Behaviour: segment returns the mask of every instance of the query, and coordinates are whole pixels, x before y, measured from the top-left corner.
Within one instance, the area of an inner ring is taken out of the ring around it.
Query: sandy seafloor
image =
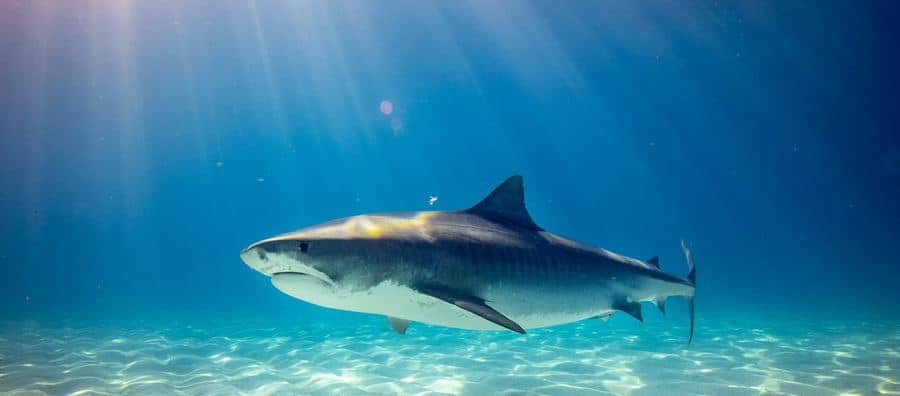
[[[413,324],[406,336],[392,334],[383,318],[367,317],[354,326],[346,325],[336,328],[326,323],[270,323],[260,320],[202,325],[185,321],[62,321],[51,324],[39,320],[0,322],[0,394],[141,394],[244,394],[263,395],[328,394],[501,394],[742,395],[759,394],[852,395],[900,394],[900,323],[829,320],[765,321],[734,318],[702,317],[694,344],[687,347],[685,321],[658,317],[641,326],[624,316],[607,323],[594,320],[548,329],[531,330],[525,337],[505,332],[472,332]]]

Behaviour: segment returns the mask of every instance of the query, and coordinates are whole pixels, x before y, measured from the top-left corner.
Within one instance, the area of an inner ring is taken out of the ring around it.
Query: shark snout
[[[256,271],[270,277],[280,273],[292,273],[317,274],[316,270],[312,269],[308,261],[308,254],[310,243],[303,241],[299,242],[291,240],[268,239],[253,244],[242,250],[240,256],[243,262]]]
[[[240,256],[243,262],[253,269],[265,275],[269,275],[266,270],[268,259],[265,250],[261,249],[258,243],[251,245],[241,251]]]

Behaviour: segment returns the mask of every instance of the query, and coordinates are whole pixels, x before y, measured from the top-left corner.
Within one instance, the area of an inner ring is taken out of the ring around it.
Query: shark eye
[[[299,245],[299,250],[303,253],[307,253],[309,248],[309,244],[306,242],[301,242]]]

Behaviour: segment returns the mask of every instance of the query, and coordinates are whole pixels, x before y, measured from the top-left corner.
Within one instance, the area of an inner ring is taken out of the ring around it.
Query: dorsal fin
[[[476,205],[466,211],[477,214],[483,217],[497,222],[510,224],[529,229],[538,231],[543,230],[535,224],[525,206],[523,180],[522,176],[515,175],[510,177],[492,191],[489,195]]]
[[[646,263],[651,265],[657,268],[660,268],[659,260],[658,256],[655,256],[651,258],[647,260],[646,259]]]

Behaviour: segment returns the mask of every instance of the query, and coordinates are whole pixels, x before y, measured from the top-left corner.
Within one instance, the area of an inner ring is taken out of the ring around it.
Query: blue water
[[[900,281],[896,271],[900,262],[900,62],[895,24],[900,8],[895,2],[574,2],[526,1],[466,2],[175,1],[117,2],[8,0],[0,9],[0,393],[71,394],[335,394],[504,393],[563,394],[900,394]],[[368,212],[459,209],[471,206],[512,173],[524,175],[528,209],[542,228],[639,259],[660,255],[663,271],[686,274],[678,240],[689,240],[698,266],[696,337],[688,348],[686,306],[673,300],[667,317],[646,306],[643,326],[627,317],[532,331],[527,335],[462,331],[414,323],[406,337],[393,334],[383,317],[326,310],[286,296],[239,260],[239,250],[258,239],[339,217]]]

